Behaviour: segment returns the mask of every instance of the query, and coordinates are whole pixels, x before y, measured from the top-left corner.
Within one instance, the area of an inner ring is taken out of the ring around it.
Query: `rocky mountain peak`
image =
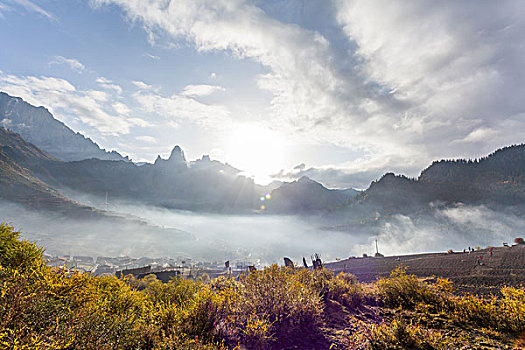
[[[186,163],[186,159],[183,150],[179,147],[181,146],[176,145],[172,150],[170,155],[168,159],[168,161],[173,162],[181,162]]]
[[[18,97],[14,97],[0,91],[0,124],[7,129],[20,135],[25,140],[33,144],[42,150],[47,152],[58,159],[65,161],[71,161],[95,158],[103,160],[118,160],[129,161],[129,159],[114,151],[108,152],[104,149],[101,149],[95,142],[79,133],[72,130],[62,122],[58,120],[44,107],[36,107],[26,102],[22,99]]]
[[[161,158],[160,154],[157,157],[154,164],[158,166],[159,165],[164,166],[169,168],[178,167],[187,167],[187,162],[184,153],[180,147],[180,146],[176,145],[172,150],[169,157],[166,159]]]
[[[307,176],[303,176],[301,177],[296,181],[299,183],[314,183],[315,181],[311,179]]]

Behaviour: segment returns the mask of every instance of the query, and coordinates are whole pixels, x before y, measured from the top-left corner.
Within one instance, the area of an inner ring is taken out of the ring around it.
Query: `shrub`
[[[500,314],[505,321],[505,328],[515,332],[525,332],[525,289],[521,288],[503,287],[501,291],[503,298],[500,302]]]
[[[175,278],[165,285],[151,275],[141,280],[132,278],[96,277],[47,267],[42,261],[42,251],[32,243],[19,239],[19,232],[2,223],[0,231],[0,348],[13,349],[183,349],[204,350],[232,348],[266,349],[273,348],[327,348],[334,334],[341,335],[340,330],[329,334],[325,328],[331,321],[324,315],[335,316],[334,310],[345,312],[344,322],[348,322],[347,308],[357,309],[362,306],[369,311],[363,300],[370,297],[352,274],[334,275],[332,271],[283,268],[275,265],[236,279],[221,277],[207,283]],[[445,349],[470,342],[473,325],[482,328],[474,331],[505,338],[525,331],[525,289],[507,287],[501,288],[501,297],[453,296],[452,282],[439,278],[432,284],[421,282],[413,275],[406,275],[404,268],[397,268],[390,277],[377,280],[375,290],[386,306],[409,310],[395,310],[396,317],[403,317],[409,321],[392,317],[392,311],[375,314],[358,323],[353,336],[364,348],[381,349]],[[459,333],[421,328],[430,324],[428,316],[462,329]],[[375,325],[376,316],[385,316],[380,326]],[[330,312],[324,313],[325,305],[330,305]],[[335,300],[348,308],[337,307]]]
[[[497,330],[519,333],[525,331],[525,290],[520,288],[504,287],[501,290],[502,298],[498,298],[494,296],[487,298],[483,298],[471,295],[462,297],[458,297],[454,299],[454,318],[457,323],[464,324],[472,324]]]
[[[16,269],[22,271],[26,271],[30,269],[39,269],[42,265],[42,256],[43,250],[32,243],[25,240],[20,240],[20,232],[14,230],[14,227],[0,222],[0,266],[10,269]]]
[[[353,308],[360,306],[363,300],[363,289],[357,282],[356,277],[350,273],[341,273],[336,277],[333,272],[325,269],[311,271],[301,270],[304,272],[303,279],[309,285],[322,297],[324,301],[331,300],[337,301],[346,306]]]
[[[170,281],[170,283],[164,284],[159,281],[154,281],[148,285],[144,292],[156,306],[156,315],[157,323],[162,331],[167,334],[171,332],[175,332],[182,333],[192,338],[198,338],[202,340],[212,342],[218,340],[215,325],[220,315],[222,308],[223,300],[219,294],[214,293],[208,285],[200,282],[177,278]]]
[[[259,342],[260,339],[265,340],[274,339],[280,343],[284,342],[294,344],[301,343],[315,333],[320,323],[323,306],[320,296],[310,285],[303,283],[302,274],[292,269],[273,265],[263,270],[255,272],[240,278],[241,287],[238,292],[240,297],[230,306],[234,322],[237,329],[241,330],[252,329],[258,332],[238,332],[243,343],[252,344],[256,347],[264,347],[264,344]]]
[[[448,349],[455,348],[460,340],[456,338],[452,339],[445,339],[440,331],[428,330],[416,325],[408,324],[401,319],[395,319],[391,322],[384,322],[378,326],[373,326],[369,331],[367,335],[369,348],[376,350],[404,350],[411,349],[415,350],[426,349],[430,350],[435,349]]]
[[[139,292],[125,280],[119,280],[113,277],[94,277],[87,274],[69,273],[62,269],[51,269],[41,262],[42,251],[32,243],[19,240],[19,233],[3,223],[0,227],[0,286],[0,348],[17,349],[207,349],[222,348],[220,344],[211,340],[213,325],[208,319],[216,314],[208,307],[215,304],[210,291],[197,284],[187,281],[177,281],[172,285],[161,287],[159,282],[152,279],[144,285],[148,292]],[[177,325],[184,324],[185,328],[162,329],[160,320],[166,313],[165,305],[172,305],[176,310]]]
[[[431,286],[419,281],[415,275],[406,275],[406,269],[400,266],[393,271],[388,278],[382,278],[378,279],[376,286],[380,296],[387,306],[394,307],[400,307],[409,309],[413,309],[418,303],[424,303],[438,307],[442,305],[444,299],[438,287]]]
[[[229,290],[236,291],[236,292],[240,290],[241,287],[242,289],[242,284],[238,281],[233,278],[224,276],[220,276],[210,281],[212,289],[218,292]]]

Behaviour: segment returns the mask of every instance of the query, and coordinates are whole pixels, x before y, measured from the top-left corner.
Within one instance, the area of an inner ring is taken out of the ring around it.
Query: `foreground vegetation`
[[[369,285],[359,284],[351,274],[334,275],[327,270],[313,271],[272,266],[260,271],[243,276],[239,280],[219,278],[207,283],[178,279],[164,285],[152,275],[141,280],[98,277],[47,267],[42,259],[42,250],[32,243],[20,239],[13,227],[0,224],[0,349],[7,349],[297,349],[426,349],[521,348],[520,335],[525,332],[525,290],[506,287],[501,290],[501,295],[488,298],[455,295],[450,281],[439,279],[433,283],[425,283],[399,269],[393,272],[390,277]]]

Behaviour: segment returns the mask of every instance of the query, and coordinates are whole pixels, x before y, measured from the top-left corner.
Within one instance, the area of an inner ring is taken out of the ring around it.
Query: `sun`
[[[278,132],[257,124],[242,124],[233,128],[227,135],[225,145],[225,156],[228,163],[243,171],[243,174],[254,178],[255,182],[261,184],[266,184],[272,181],[270,175],[277,172],[284,167],[287,156],[287,143],[285,138]]]

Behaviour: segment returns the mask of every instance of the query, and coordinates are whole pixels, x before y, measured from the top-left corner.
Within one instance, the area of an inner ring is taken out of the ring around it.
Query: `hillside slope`
[[[32,145],[28,145],[24,142],[19,145],[15,144],[17,139],[24,141],[19,136],[0,127],[0,199],[22,204],[26,207],[34,209],[47,209],[52,208],[56,212],[67,214],[89,214],[97,211],[92,208],[82,205],[67,198],[51,187],[34,176],[31,171],[17,164],[10,156],[20,152],[14,151],[21,145],[25,152],[21,154],[28,159],[52,160],[53,158]],[[6,134],[12,136],[5,138]],[[8,140],[5,144],[2,140]]]

